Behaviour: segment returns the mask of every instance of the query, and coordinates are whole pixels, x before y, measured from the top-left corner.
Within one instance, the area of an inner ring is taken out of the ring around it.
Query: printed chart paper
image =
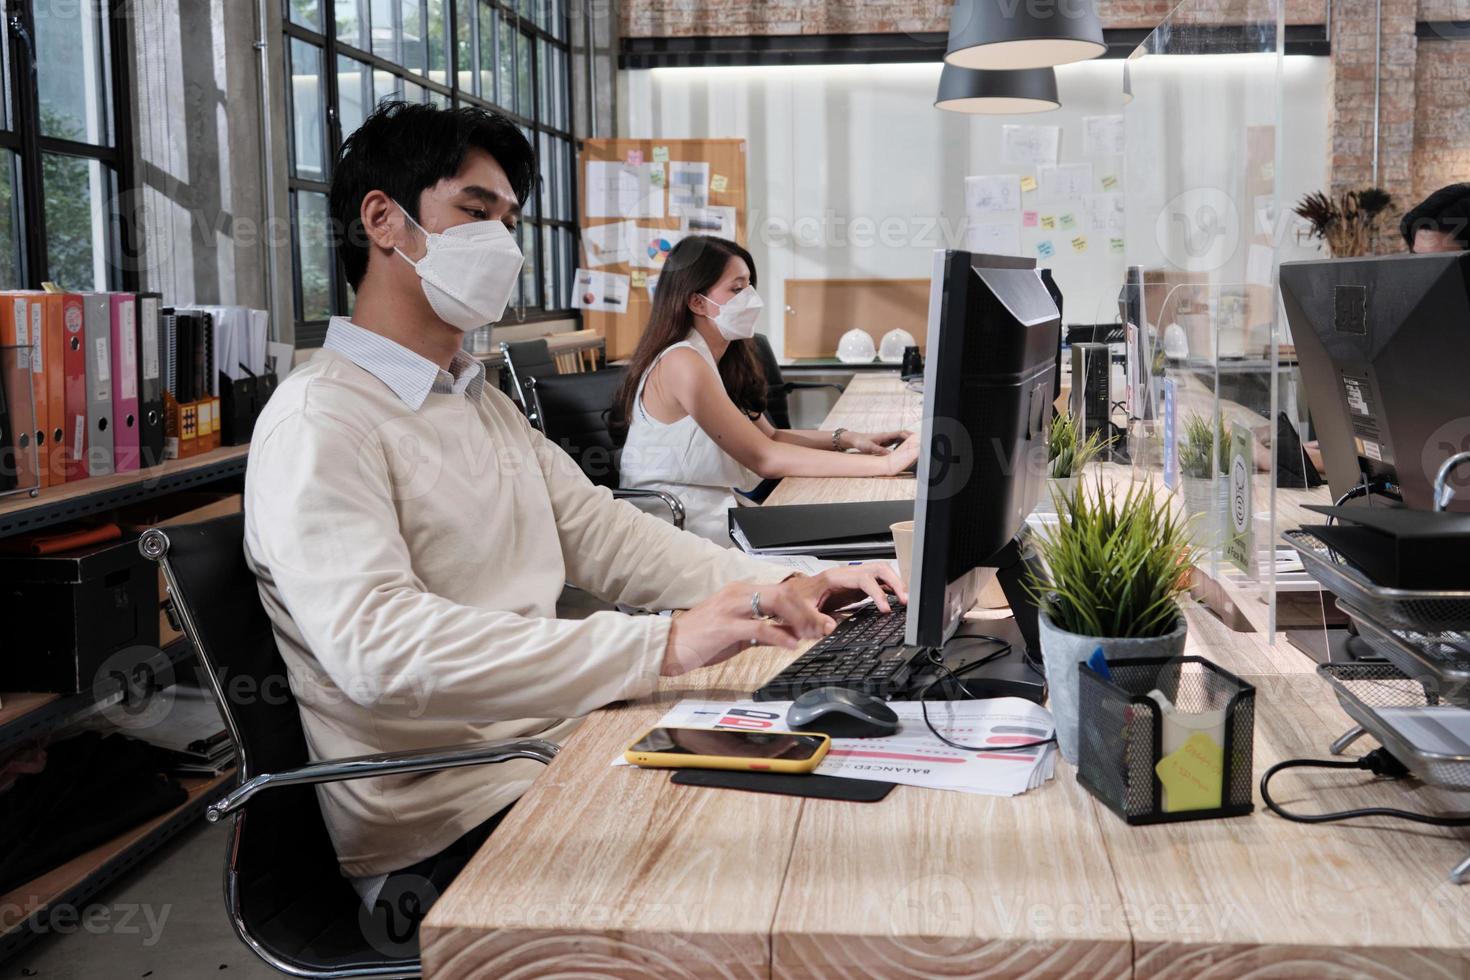
[[[600,217],[623,218],[661,218],[665,216],[663,186],[664,164],[592,161],[587,164],[587,217],[592,218]]]
[[[1112,236],[1122,236],[1125,230],[1123,195],[1118,194],[1096,194],[1083,196],[1083,212],[1085,216],[1087,231],[1097,234]]]
[[[598,268],[606,265],[630,262],[637,229],[636,222],[627,220],[600,225],[584,227],[581,232],[587,267]]]
[[[573,307],[581,309],[595,311],[612,312],[621,314],[627,312],[630,287],[630,276],[583,269],[577,269],[573,289]]]
[[[632,251],[630,263],[633,267],[647,269],[661,269],[669,254],[683,237],[684,232],[658,228],[639,226],[636,231],[635,243]]]
[[[709,204],[710,166],[709,162],[693,162],[671,161],[669,165],[669,214],[682,215],[686,209],[705,209]]]
[[[994,796],[1014,796],[1038,787],[1053,776],[1056,752],[1054,745],[1017,751],[968,751],[947,746],[932,734],[923,720],[920,702],[890,702],[901,723],[897,735],[867,739],[833,739],[831,749],[815,773]],[[964,745],[1001,748],[1047,739],[1055,729],[1047,709],[1017,697],[967,701],[931,702],[928,706],[929,719],[944,737]],[[685,701],[681,701],[660,720],[659,726],[707,729],[784,730],[789,701]],[[612,765],[626,765],[620,754]]]
[[[681,234],[709,235],[728,239],[732,241],[736,240],[736,207],[711,207],[709,208],[686,208],[681,213]]]

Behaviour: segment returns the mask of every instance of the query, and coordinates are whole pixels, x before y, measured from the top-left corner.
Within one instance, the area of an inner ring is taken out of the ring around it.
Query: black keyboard
[[[837,686],[888,698],[904,690],[920,651],[904,645],[907,607],[895,605],[893,612],[885,615],[872,606],[864,607],[838,625],[832,633],[815,644],[754,694],[756,701],[790,700],[807,691],[822,687]]]

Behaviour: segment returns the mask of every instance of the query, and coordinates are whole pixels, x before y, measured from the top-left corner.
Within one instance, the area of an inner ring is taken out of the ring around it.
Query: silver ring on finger
[[[766,618],[761,606],[761,595],[759,591],[753,591],[750,598],[750,603],[752,618],[759,620]]]
[[[757,638],[751,638],[749,642],[750,647],[755,648],[753,647],[759,646],[759,642]]]

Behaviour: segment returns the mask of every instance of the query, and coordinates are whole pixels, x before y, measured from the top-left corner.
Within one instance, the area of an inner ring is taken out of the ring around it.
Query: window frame
[[[524,206],[523,225],[531,235],[524,251],[535,267],[534,297],[510,305],[502,325],[580,318],[580,311],[571,307],[570,282],[565,285],[562,305],[553,305],[547,289],[544,264],[548,243],[556,239],[569,242],[575,268],[579,214],[576,162],[581,146],[575,134],[572,100],[574,48],[572,38],[571,4],[564,0],[532,0],[563,20],[561,38],[525,13],[526,0],[465,0],[473,13],[468,28],[470,63],[461,66],[459,44],[461,0],[443,0],[445,84],[433,80],[433,53],[426,46],[424,74],[337,38],[335,7],[339,2],[357,5],[358,0],[319,0],[320,31],[291,20],[291,0],[279,0],[282,28],[282,67],[284,71],[287,206],[291,225],[292,310],[296,347],[320,345],[328,320],[301,319],[303,283],[296,193],[329,193],[332,163],[345,136],[342,129],[338,58],[348,58],[372,72],[386,72],[395,78],[395,90],[406,81],[456,107],[470,105],[501,112],[529,136],[537,162],[533,206]],[[321,51],[325,180],[295,176],[296,113],[291,50],[293,40],[307,43]],[[495,27],[493,81],[499,85],[502,23],[509,22],[520,41],[529,40],[531,117],[521,114],[519,91],[510,108],[473,92],[481,71],[478,61],[483,8],[490,9]],[[350,310],[349,288],[342,271],[334,236],[327,235],[330,315],[343,315]],[[556,79],[543,80],[542,51],[560,50],[565,78],[561,80],[562,109],[568,129],[557,126],[541,96],[548,84],[555,105]],[[566,175],[551,170],[560,160],[542,162],[542,135],[554,149],[561,140],[569,149]],[[559,198],[567,201],[567,218],[551,215],[551,185],[559,179],[567,184]],[[468,73],[469,88],[460,89],[462,71]],[[564,266],[559,246],[551,248],[552,255]],[[376,109],[377,99],[362,108],[366,114]],[[394,0],[395,25],[402,8]],[[543,169],[552,177],[548,182],[541,179]]]
[[[137,191],[133,162],[133,121],[128,66],[131,61],[124,0],[78,0],[83,8],[104,14],[105,80],[108,87],[112,130],[110,147],[41,134],[39,81],[35,59],[36,32],[33,0],[0,0],[4,46],[4,83],[9,99],[9,128],[0,128],[0,149],[13,151],[20,178],[15,181],[14,219],[20,223],[17,279],[22,288],[38,289],[52,277],[47,246],[43,160],[47,154],[103,164],[112,173],[113,185],[106,222],[106,290],[136,292],[139,288],[138,248],[130,212],[119,204]],[[94,289],[95,283],[61,283],[66,288]]]

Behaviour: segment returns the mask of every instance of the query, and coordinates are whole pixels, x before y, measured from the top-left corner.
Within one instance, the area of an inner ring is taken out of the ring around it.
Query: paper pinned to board
[[[971,222],[966,228],[966,250],[972,253],[996,255],[1021,255],[1020,228],[1014,223],[979,223]]]
[[[1083,196],[1083,210],[1085,217],[1087,231],[1101,235],[1121,236],[1125,230],[1124,198],[1122,194],[1093,194]]]
[[[587,267],[598,268],[608,265],[628,263],[631,259],[638,227],[633,219],[600,225],[586,226],[582,229],[582,241]]]
[[[828,754],[814,773],[993,796],[1014,796],[1039,787],[1053,777],[1056,753],[1055,744],[1009,751],[968,751],[948,746],[930,731],[924,720],[920,701],[895,701],[888,704],[899,717],[900,730],[893,736],[863,739],[834,738]],[[999,750],[1046,739],[1055,731],[1048,709],[1017,697],[928,703],[928,715],[935,729],[952,741]],[[783,731],[790,701],[727,701],[686,700],[680,702],[660,719],[659,726],[708,730]],[[620,754],[611,765],[627,766]],[[629,732],[629,742],[641,733]]]
[[[968,176],[965,180],[966,212],[971,215],[997,212],[1013,212],[1019,210],[1021,205],[1020,177],[1016,174]]]
[[[577,269],[575,275],[572,297],[574,308],[592,311],[612,312],[621,314],[627,312],[630,288],[630,276],[584,269]]]
[[[1123,156],[1125,148],[1125,137],[1124,118],[1121,114],[1084,117],[1084,153],[1089,156],[1112,157]]]
[[[661,228],[641,226],[636,229],[635,243],[631,253],[630,264],[633,268],[654,269],[661,269],[669,254],[684,236],[684,232]]]
[[[1093,170],[1091,163],[1081,163],[1038,167],[1038,176],[1040,188],[1040,198],[1043,203],[1056,203],[1082,197],[1092,191]]]
[[[632,218],[661,218],[665,216],[663,183],[664,163],[641,163],[589,161],[586,169],[587,217]]]
[[[681,215],[687,210],[701,210],[709,206],[710,163],[702,161],[670,161],[669,165],[669,213],[676,216]]]
[[[735,207],[709,207],[700,209],[688,208],[681,213],[680,230],[683,235],[694,234],[709,235],[735,241],[737,212]]]
[[[1002,161],[1007,164],[1029,165],[1033,166],[1052,165],[1057,162],[1060,146],[1061,128],[1056,126],[1044,126],[1024,124],[1009,124],[1002,127]]]

